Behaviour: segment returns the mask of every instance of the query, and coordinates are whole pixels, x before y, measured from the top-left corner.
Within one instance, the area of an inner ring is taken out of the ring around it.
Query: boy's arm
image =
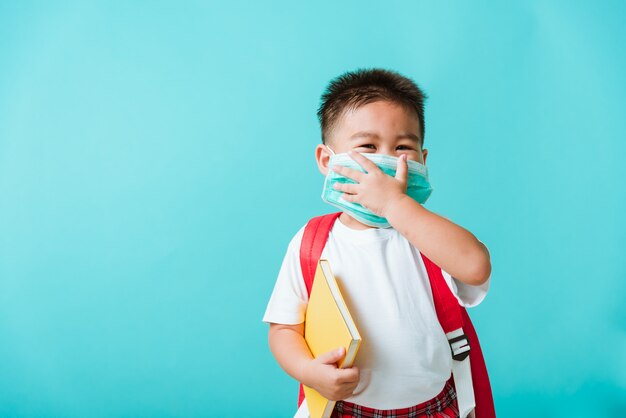
[[[332,400],[342,400],[351,396],[359,381],[359,372],[356,367],[341,369],[337,368],[337,364],[345,354],[345,350],[341,348],[324,354],[314,359],[304,339],[304,323],[296,325],[286,325],[271,323],[268,336],[270,349],[281,367],[292,377],[305,385],[315,389],[326,398]]]
[[[491,274],[490,256],[486,247],[467,230],[428,210],[406,195],[408,169],[405,154],[399,158],[395,177],[387,175],[372,162],[357,152],[351,151],[350,155],[359,165],[365,169],[366,173],[340,166],[334,166],[332,169],[342,175],[355,180],[358,184],[348,184],[336,185],[337,189],[344,192],[343,199],[352,202],[357,202],[380,216],[387,218],[388,222],[433,262],[455,278],[467,284],[478,285],[485,283]]]
[[[491,273],[490,255],[486,247],[469,231],[443,217],[433,213],[405,194],[397,199],[390,201],[385,212],[388,222],[432,261],[455,278],[469,285],[480,285],[486,282]]]

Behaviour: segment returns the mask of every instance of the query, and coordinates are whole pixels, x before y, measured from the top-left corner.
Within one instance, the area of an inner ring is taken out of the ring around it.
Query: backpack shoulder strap
[[[300,248],[300,264],[309,297],[312,286],[318,261],[326,244],[329,233],[335,221],[342,212],[337,212],[312,218],[307,224],[304,231]]]
[[[420,253],[424,262],[430,282],[436,313],[443,330],[447,334],[463,327],[463,321],[460,306],[456,298],[445,281],[441,269],[430,260],[424,254]]]
[[[310,296],[315,275],[316,267],[327,241],[328,236],[334,223],[342,212],[337,212],[312,218],[305,227],[300,248],[300,263],[302,272],[308,295]],[[301,405],[305,397],[302,383],[300,384],[298,402],[298,406]]]
[[[431,286],[436,313],[439,321],[450,344],[453,360],[462,361],[469,356],[471,371],[471,378],[475,403],[475,418],[495,418],[495,410],[490,383],[484,359],[477,335],[466,309],[460,305],[443,277],[441,269],[424,255],[420,253],[425,265]]]

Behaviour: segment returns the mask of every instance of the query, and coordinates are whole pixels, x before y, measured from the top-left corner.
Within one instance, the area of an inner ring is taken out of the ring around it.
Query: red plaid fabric
[[[331,418],[427,418],[458,418],[459,414],[454,385],[451,378],[446,383],[441,393],[434,398],[421,404],[406,408],[390,410],[382,410],[364,407],[353,403],[342,401],[336,402]]]

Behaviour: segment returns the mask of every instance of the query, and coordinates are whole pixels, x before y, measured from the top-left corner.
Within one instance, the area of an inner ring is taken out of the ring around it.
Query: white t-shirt
[[[375,409],[394,409],[410,407],[431,399],[440,393],[451,374],[452,361],[447,340],[436,316],[429,280],[419,251],[394,228],[357,230],[347,227],[338,218],[330,233],[321,257],[328,260],[334,273],[342,287],[342,293],[361,334],[362,340],[355,362],[360,371],[360,381],[352,397],[345,400]],[[276,323],[292,325],[304,322],[308,298],[300,265],[299,254],[304,228],[303,226],[290,242],[263,320],[268,323]],[[490,280],[480,286],[470,286],[455,279],[443,270],[443,276],[462,306],[470,307],[479,304],[484,298],[489,288]]]

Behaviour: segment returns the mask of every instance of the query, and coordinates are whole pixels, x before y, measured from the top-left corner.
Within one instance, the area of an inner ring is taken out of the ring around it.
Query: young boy
[[[353,367],[341,370],[335,365],[345,354],[341,348],[313,358],[303,337],[304,320],[308,297],[300,266],[299,253],[304,227],[291,240],[263,320],[269,324],[269,343],[271,351],[282,368],[296,380],[315,389],[328,399],[338,401],[332,416],[458,416],[456,393],[452,384],[450,346],[436,316],[429,281],[420,252],[442,269],[443,277],[461,305],[467,307],[475,306],[483,300],[489,288],[491,268],[489,251],[475,236],[465,229],[423,207],[407,190],[417,166],[425,165],[428,152],[424,147],[424,94],[413,81],[393,71],[373,69],[349,72],[331,81],[324,95],[318,112],[322,133],[322,143],[315,148],[318,168],[327,178],[341,176],[352,181],[334,183],[333,189],[341,194],[339,201],[328,201],[342,208],[343,212],[332,227],[321,257],[329,260],[363,339]],[[375,163],[379,158],[392,159],[395,165],[395,176],[388,175]],[[332,164],[340,158],[353,164]]]

